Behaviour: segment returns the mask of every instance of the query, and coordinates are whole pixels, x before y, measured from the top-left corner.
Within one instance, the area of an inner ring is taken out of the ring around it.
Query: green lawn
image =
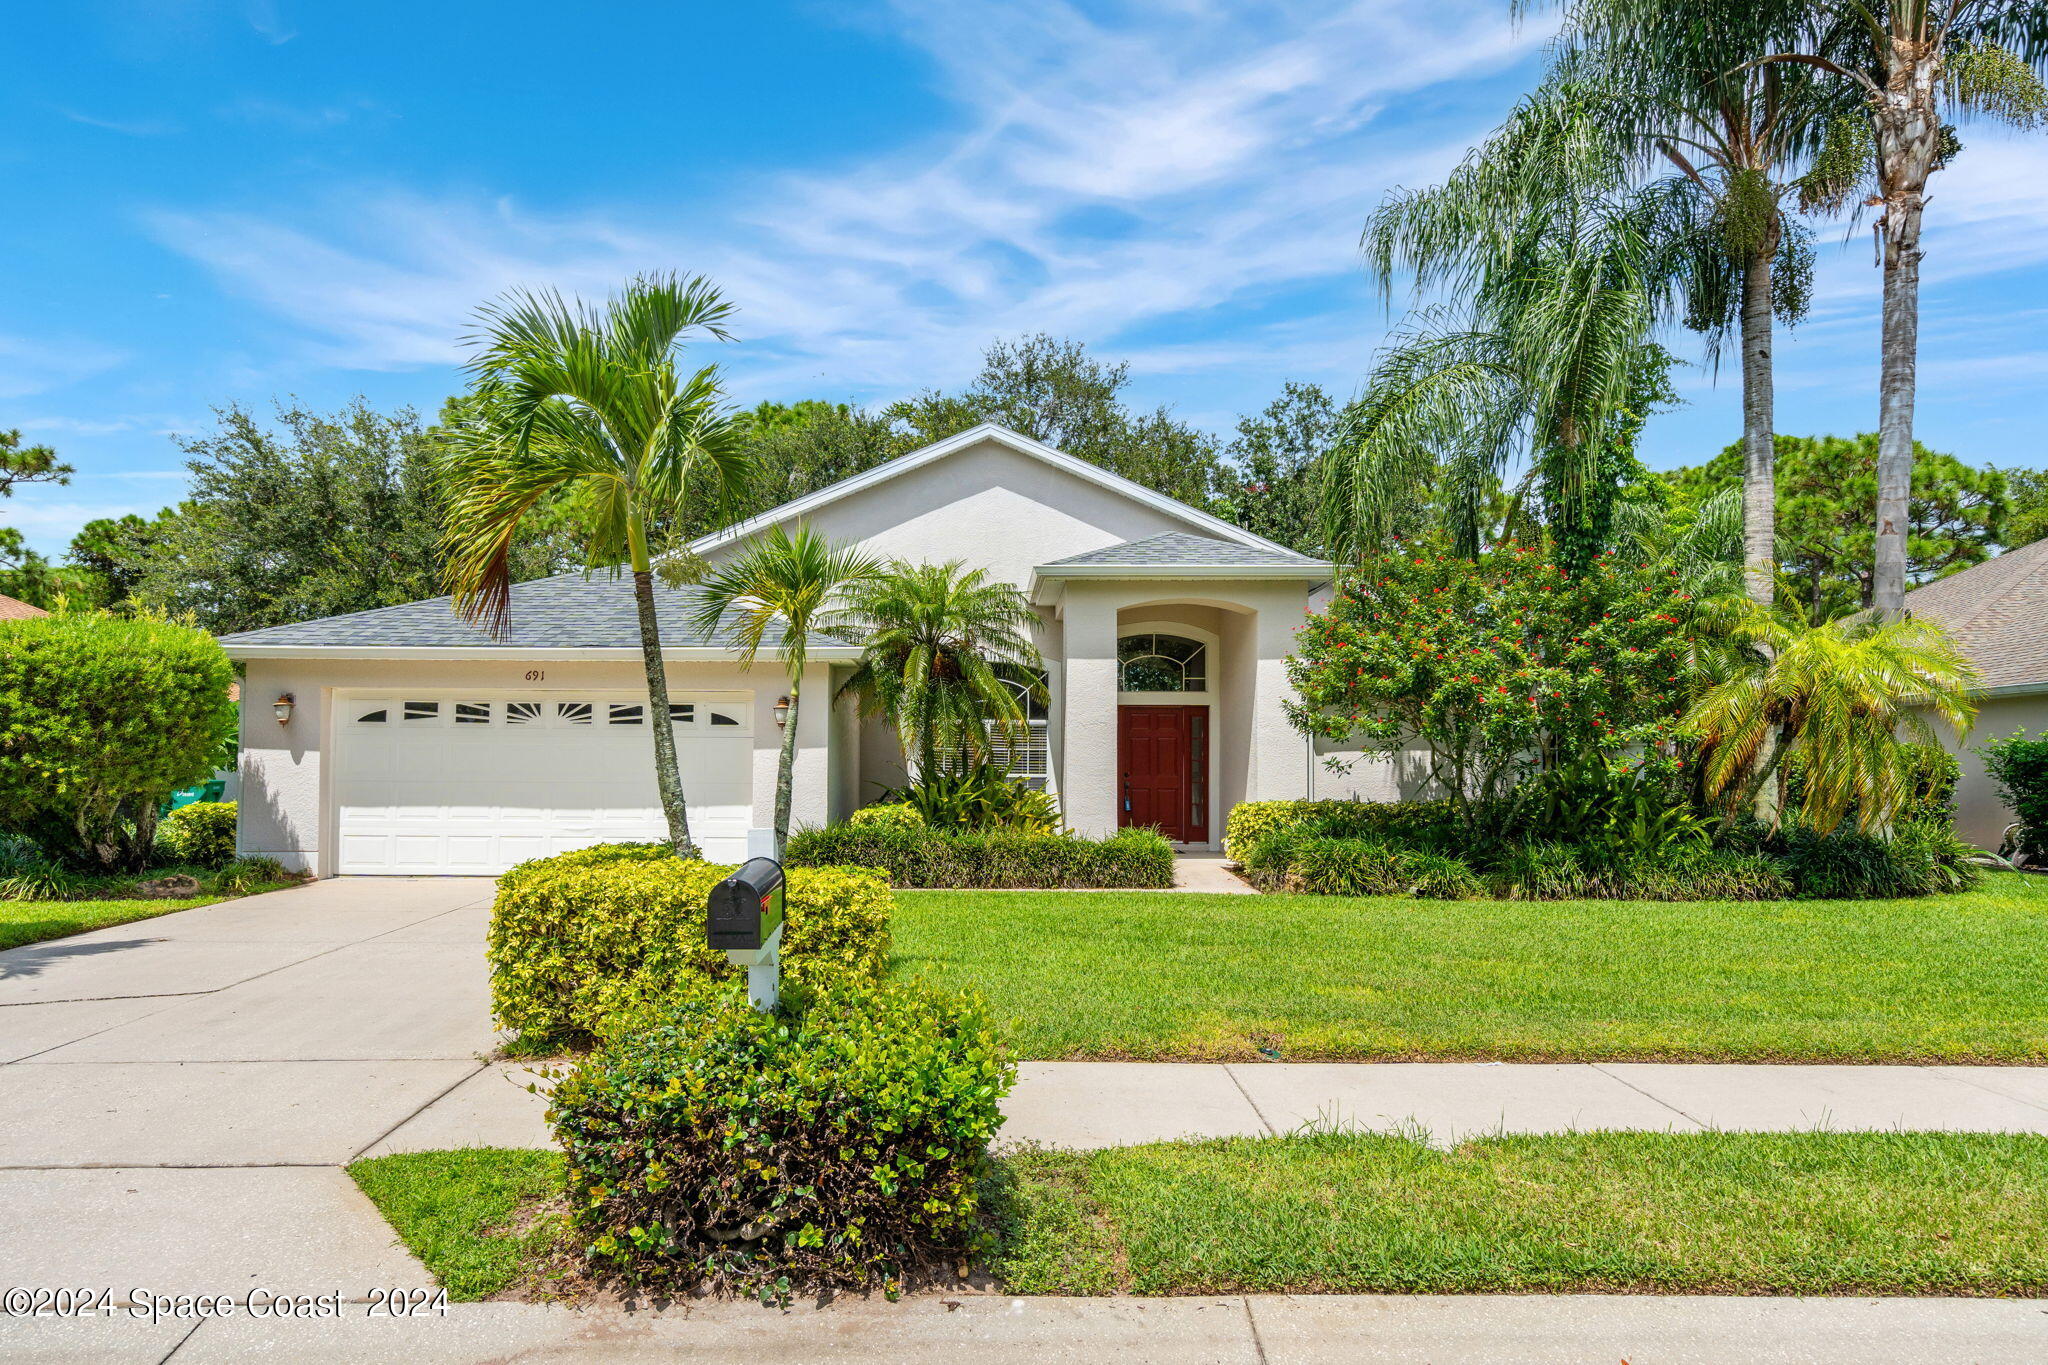
[[[2001,873],[1967,895],[1901,901],[1760,903],[1476,902],[1140,893],[913,891],[900,893],[893,969],[982,990],[1022,1058],[1239,1059],[1392,1059],[2048,1062],[2048,879]]]
[[[561,1190],[563,1158],[559,1152],[484,1148],[400,1154],[357,1161],[347,1170],[395,1229],[404,1245],[434,1273],[453,1300],[483,1300],[504,1291],[547,1259],[558,1242],[558,1216],[531,1216]]]
[[[1012,1160],[1017,1196],[997,1270],[1012,1293],[1068,1294],[1641,1292],[1680,1293],[2039,1295],[2048,1290],[2048,1140],[2035,1136],[1967,1134],[1601,1134],[1473,1139],[1444,1154],[1395,1137],[1336,1135],[1164,1144],[1083,1154],[1037,1154]]]
[[[1847,1133],[1745,1134],[1602,1134],[1474,1139],[1443,1153],[1394,1136],[1330,1135],[1163,1144],[1090,1153],[1024,1153],[998,1162],[992,1190],[999,1239],[987,1266],[1012,1294],[1635,1292],[1682,1293],[2040,1295],[2048,1291],[2048,1140],[2032,1135]],[[553,1152],[473,1150],[408,1154],[356,1162],[349,1172],[454,1299],[480,1299],[518,1288],[545,1293],[573,1268],[557,1210],[562,1158]]]
[[[223,895],[204,895],[181,899],[121,899],[65,901],[0,901],[0,949],[135,921],[214,903],[231,897]]]

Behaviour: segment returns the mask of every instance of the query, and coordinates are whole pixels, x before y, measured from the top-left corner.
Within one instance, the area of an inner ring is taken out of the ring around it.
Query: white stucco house
[[[1015,766],[1054,793],[1070,826],[1099,835],[1125,824],[1157,825],[1190,847],[1215,847],[1228,809],[1241,800],[1344,794],[1285,716],[1287,654],[1331,567],[1009,430],[987,424],[899,458],[696,542],[694,550],[715,563],[771,525],[796,523],[881,556],[927,562],[962,560],[1016,584],[1036,610],[1050,698]],[[505,640],[461,622],[444,598],[226,636],[227,653],[244,664],[239,849],[317,874],[494,874],[522,860],[605,840],[662,838],[635,613],[628,579],[577,573],[516,585]],[[728,640],[702,637],[687,626],[688,590],[659,589],[672,712],[694,833],[713,859],[740,859],[771,821],[783,672],[764,655],[750,672],[737,667]],[[859,651],[848,645],[813,648],[798,723],[794,818],[799,827],[838,820],[904,775],[895,734],[825,703]]]

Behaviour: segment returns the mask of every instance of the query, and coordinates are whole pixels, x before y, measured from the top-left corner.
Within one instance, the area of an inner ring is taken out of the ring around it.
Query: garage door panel
[[[666,836],[646,726],[604,723],[638,703],[597,695],[523,702],[468,692],[458,697],[415,693],[402,697],[344,700],[339,707],[333,773],[339,871],[346,873],[453,874],[495,873],[520,862],[602,842],[658,840]],[[678,754],[694,835],[714,860],[742,859],[752,819],[752,739],[679,725]],[[748,715],[752,703],[698,698],[698,710]],[[457,723],[458,715],[488,716],[488,722]],[[381,712],[384,721],[365,723],[359,717]]]

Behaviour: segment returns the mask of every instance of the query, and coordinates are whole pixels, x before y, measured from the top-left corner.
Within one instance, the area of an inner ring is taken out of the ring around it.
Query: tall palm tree
[[[1704,754],[1703,777],[1707,793],[1739,808],[1767,783],[1778,791],[1769,809],[1782,810],[1787,775],[1795,767],[1804,778],[1800,818],[1823,832],[1835,828],[1853,805],[1863,828],[1885,829],[1910,789],[1911,769],[1900,741],[1901,734],[1934,744],[1937,721],[1958,735],[1967,731],[1976,711],[1969,695],[1977,679],[1969,662],[1939,626],[1914,620],[1882,621],[1863,614],[1813,626],[1800,615],[1734,598],[1718,633],[1723,650],[1718,679],[1689,713]]]
[[[893,562],[885,576],[863,582],[850,596],[848,619],[855,636],[865,641],[862,657],[839,693],[857,700],[863,715],[885,717],[894,723],[917,781],[940,774],[950,756],[984,756],[990,748],[988,725],[1013,734],[1028,723],[1016,687],[1041,688],[1036,676],[1043,662],[1029,635],[1037,618],[1014,585],[989,579],[987,572],[952,561],[934,566]]]
[[[516,292],[481,310],[471,369],[473,402],[448,439],[441,466],[449,500],[445,538],[447,576],[457,612],[503,637],[510,625],[510,551],[523,520],[546,500],[558,499],[581,534],[589,568],[631,572],[651,711],[657,782],[671,841],[679,856],[696,857],[675,748],[653,585],[656,526],[681,520],[680,511],[691,499],[729,500],[744,481],[748,460],[722,399],[715,366],[686,371],[676,359],[684,341],[697,333],[724,340],[731,307],[704,277],[638,276],[601,308],[565,299],[556,292]]]
[[[1717,359],[1731,329],[1739,336],[1745,464],[1743,486],[1745,591],[1760,604],[1771,602],[1777,565],[1775,534],[1773,316],[1791,323],[1806,312],[1811,274],[1810,234],[1786,203],[1806,186],[1806,166],[1846,102],[1836,84],[1805,68],[1751,64],[1790,33],[1796,7],[1781,0],[1566,0],[1566,48],[1559,68],[1602,92],[1611,126],[1641,174],[1671,168],[1701,192],[1692,200],[1700,217],[1682,228],[1687,324],[1707,336],[1710,357]]]
[[[1440,289],[1468,300],[1463,310],[1427,309],[1382,354],[1326,465],[1323,507],[1327,542],[1337,554],[1355,558],[1378,552],[1396,523],[1429,489],[1452,547],[1469,556],[1480,549],[1493,493],[1506,467],[1525,454],[1566,562],[1589,559],[1609,530],[1617,462],[1643,418],[1642,396],[1660,389],[1663,354],[1653,343],[1654,323],[1669,306],[1671,223],[1687,216],[1684,188],[1634,186],[1598,92],[1568,79],[1548,84],[1520,104],[1496,135],[1472,151],[1442,186],[1391,196],[1369,220],[1362,239],[1369,269],[1387,290],[1396,274],[1409,274],[1417,290]]]
[[[1873,605],[1880,615],[1893,620],[1904,613],[1916,387],[1918,302],[1923,212],[1928,181],[1958,148],[1942,106],[2023,126],[2042,123],[2048,99],[2038,72],[2048,57],[2048,0],[1808,0],[1800,33],[1782,50],[1758,55],[1760,63],[1807,65],[1849,84],[1867,112],[1867,122],[1841,121],[1834,144],[1822,154],[1832,174],[1810,196],[1818,205],[1840,207],[1873,179],[1883,277],[1879,449],[1873,566]]]
[[[772,628],[785,667],[789,702],[779,759],[774,824],[776,856],[780,858],[788,833],[803,677],[811,641],[820,637],[845,639],[853,632],[845,610],[847,595],[884,576],[883,562],[851,547],[836,546],[800,524],[792,534],[779,525],[770,529],[740,555],[709,573],[699,584],[700,604],[693,613],[692,624],[707,635],[725,624],[736,625],[741,666],[750,667]]]

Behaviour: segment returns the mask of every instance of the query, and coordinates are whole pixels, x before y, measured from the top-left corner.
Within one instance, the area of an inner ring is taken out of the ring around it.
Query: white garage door
[[[519,862],[603,842],[657,840],[667,837],[655,780],[645,697],[622,693],[524,693],[513,697],[417,690],[408,692],[346,693],[338,697],[332,789],[338,845],[337,871],[344,874],[495,874]],[[751,814],[752,698],[748,693],[672,695],[671,709],[692,833],[712,861],[743,860]]]

